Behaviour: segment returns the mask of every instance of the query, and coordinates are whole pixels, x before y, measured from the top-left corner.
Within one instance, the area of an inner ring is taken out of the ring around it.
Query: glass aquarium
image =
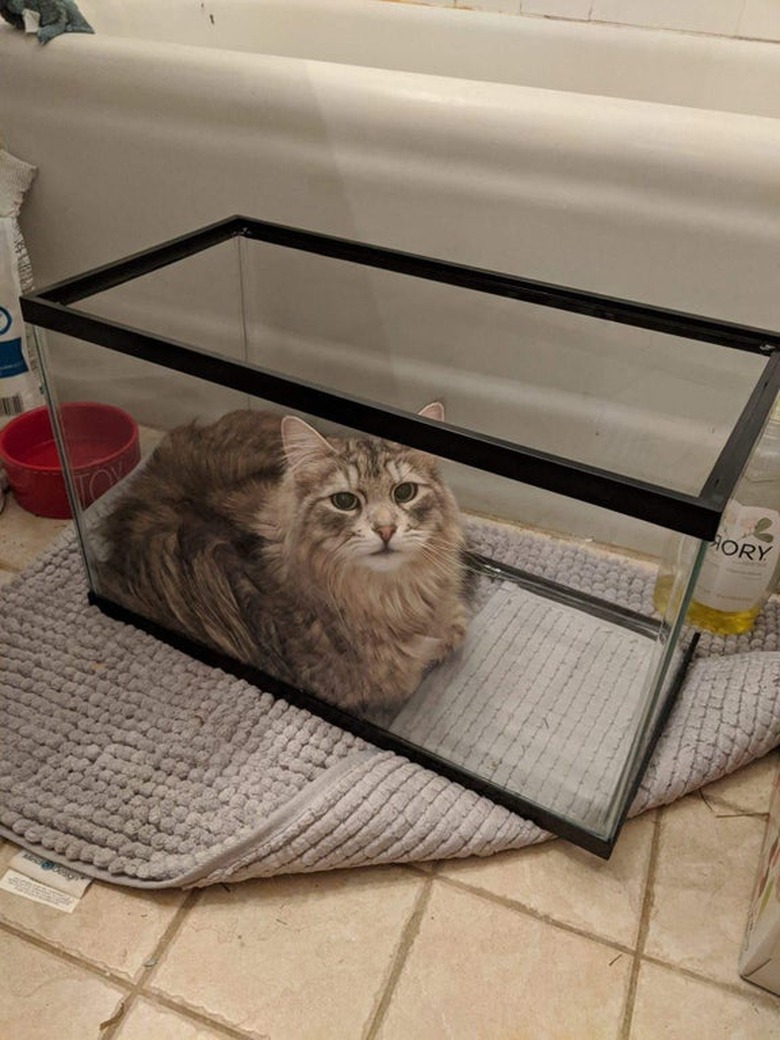
[[[23,299],[24,317],[33,327],[94,605],[187,651],[447,776],[602,856],[610,853],[694,650],[695,637],[682,623],[702,557],[772,408],[780,383],[776,334],[236,216]],[[139,426],[140,464],[93,501],[82,493],[76,462],[83,430],[66,421],[69,407],[86,401],[122,410]],[[664,572],[663,596],[653,593],[659,557],[678,561]]]

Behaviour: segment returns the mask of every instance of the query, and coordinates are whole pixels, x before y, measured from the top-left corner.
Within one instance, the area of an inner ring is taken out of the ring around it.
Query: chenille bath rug
[[[136,887],[160,888],[365,865],[484,855],[532,844],[549,836],[538,827],[457,784],[388,751],[384,751],[246,683],[195,660],[88,605],[81,561],[72,530],[65,533],[46,555],[0,593],[0,834],[17,844],[105,880]],[[774,600],[749,635],[726,638],[704,636],[634,802],[632,814],[669,802],[744,765],[780,744],[780,653],[776,652],[780,611]],[[519,535],[496,525],[474,524],[471,533],[480,552],[617,601],[631,609],[648,611],[652,573],[637,562],[532,534]],[[500,595],[486,603],[484,619],[495,627],[506,606]],[[411,701],[402,721],[412,735],[421,722]],[[440,739],[466,739],[467,727],[444,727]],[[424,725],[437,724],[429,712]]]

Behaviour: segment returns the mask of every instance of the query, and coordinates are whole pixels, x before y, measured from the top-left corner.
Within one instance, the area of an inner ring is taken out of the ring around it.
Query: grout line
[[[4,932],[24,941],[31,945],[64,961],[96,975],[122,988],[127,995],[133,990],[133,984],[130,980],[95,962],[88,960],[57,945],[52,944],[44,939],[4,920],[0,920],[0,932]]]
[[[731,32],[724,32],[720,30],[683,27],[677,26],[644,24],[628,21],[617,21],[594,16],[595,0],[592,1],[586,15],[566,15],[554,13],[532,12],[521,9],[510,16],[515,17],[521,16],[527,19],[541,19],[555,23],[560,22],[582,26],[591,25],[633,30],[641,30],[665,34],[681,34],[687,36],[721,39],[729,41],[734,40],[776,44],[780,42],[776,37],[754,36],[740,34],[739,27]],[[472,7],[461,8],[457,2],[454,9],[467,9],[479,12],[485,10],[477,4]]]
[[[237,1027],[233,1026],[210,1017],[206,1014],[197,1010],[170,997],[155,991],[149,994],[141,992],[137,995],[152,1005],[177,1013],[191,1022],[200,1026],[205,1026],[227,1040],[256,1040],[258,1034],[245,1032]],[[106,1040],[106,1036],[101,1036],[100,1040]]]
[[[228,1040],[252,1040],[252,1035],[238,1029],[182,1004],[162,993],[145,991],[144,987],[161,962],[162,957],[171,945],[187,914],[202,891],[195,889],[190,891],[146,962],[155,961],[153,965],[141,968],[134,981],[117,974],[112,970],[55,945],[42,938],[6,921],[0,920],[0,933],[7,933],[56,958],[99,977],[122,990],[116,1009],[100,1032],[100,1040],[113,1040],[126,1018],[128,1012],[137,998],[141,997],[153,1004],[158,1004],[216,1032],[221,1034]]]
[[[147,968],[137,977],[132,996],[139,996],[151,1003],[159,1005],[177,1013],[200,1025],[204,1025],[231,1040],[252,1040],[257,1035],[244,1032],[237,1027],[213,1017],[206,1013],[154,987],[153,979],[161,966],[164,958],[181,928],[188,913],[193,908],[205,891],[202,887],[189,890],[182,904],[146,962]],[[113,1033],[107,1033],[99,1040],[112,1040]]]
[[[634,955],[635,950],[627,944],[564,922],[514,899],[496,894],[456,879],[442,876],[436,879],[443,884],[508,909],[530,917],[539,922],[573,935],[600,943],[623,954]]]
[[[768,1008],[778,1011],[778,999],[772,993],[750,983],[730,982],[719,980],[695,970],[671,963],[655,956],[642,954],[641,958],[643,962],[668,970],[698,983],[704,984],[721,991],[725,991],[735,996],[746,998],[752,1002],[757,1002]]]
[[[147,958],[134,981],[135,988],[140,989],[149,982],[158,969],[166,953],[183,924],[185,918],[200,896],[203,889],[190,889],[185,897],[168,926],[165,930],[151,953]]]
[[[427,875],[399,941],[387,978],[383,986],[380,999],[363,1032],[363,1040],[374,1040],[385,1018],[400,978],[406,960],[419,932],[424,914],[430,899],[434,881],[434,877]]]
[[[650,923],[650,917],[653,905],[655,880],[660,851],[660,844],[663,810],[658,808],[654,824],[646,873],[644,891],[634,954],[626,993],[623,1017],[619,1033],[620,1040],[628,1040],[632,1025],[639,973]]]
[[[106,1025],[101,1031],[100,1040],[113,1040],[117,1033],[122,1027],[128,1012],[138,996],[142,994],[142,987],[153,971],[181,925],[188,909],[195,899],[197,892],[190,892],[177,910],[172,920],[149,956],[135,976],[129,992],[113,1018],[108,1020]],[[146,967],[153,960],[154,965]]]

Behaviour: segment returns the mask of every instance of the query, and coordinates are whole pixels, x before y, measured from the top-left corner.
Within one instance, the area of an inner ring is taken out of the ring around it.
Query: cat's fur
[[[456,502],[439,476],[435,459],[423,452],[371,438],[326,440],[300,419],[239,410],[208,426],[188,425],[169,432],[101,527],[109,551],[97,574],[100,592],[133,610],[350,710],[377,715],[398,708],[416,688],[426,670],[461,644],[466,630],[466,578],[463,537]],[[417,489],[411,502],[396,502],[397,487],[411,483]],[[336,508],[333,495],[343,508],[345,491],[359,499],[357,509]],[[441,419],[441,406],[435,403],[420,414]]]

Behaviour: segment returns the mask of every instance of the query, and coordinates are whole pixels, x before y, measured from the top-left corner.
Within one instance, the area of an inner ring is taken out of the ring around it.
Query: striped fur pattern
[[[461,645],[466,629],[467,578],[459,511],[431,456],[400,445],[369,438],[324,438],[300,418],[239,410],[208,426],[188,425],[169,432],[101,528],[109,549],[97,572],[99,591],[129,608],[349,710],[381,719],[405,703],[427,670]],[[432,418],[444,416],[436,403],[420,413]]]

